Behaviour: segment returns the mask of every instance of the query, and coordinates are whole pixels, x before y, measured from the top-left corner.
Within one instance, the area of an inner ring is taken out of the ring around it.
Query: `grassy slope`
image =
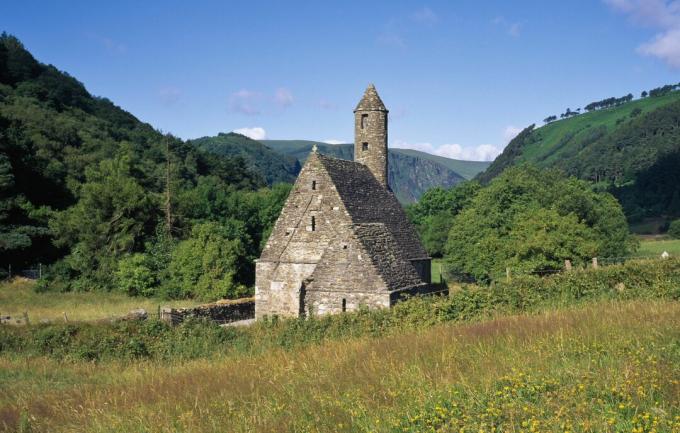
[[[36,282],[19,278],[12,281],[0,284],[0,315],[20,316],[26,311],[31,322],[36,323],[43,320],[63,321],[63,316],[65,312],[69,320],[74,321],[102,319],[124,315],[133,309],[144,308],[151,314],[155,314],[159,305],[180,307],[195,305],[194,301],[168,301],[152,298],[132,298],[120,293],[94,292],[44,293],[36,293],[32,290]]]
[[[617,119],[623,118],[628,119],[634,108],[639,108],[645,113],[680,99],[680,92],[673,92],[667,95],[660,97],[639,99],[620,106],[607,109],[594,111],[570,118],[553,122],[538,129],[541,134],[541,140],[524,147],[523,154],[521,161],[543,161],[547,163],[559,161],[561,154],[569,150],[571,145],[578,143],[580,138],[597,126],[605,126],[610,130],[616,126]],[[578,131],[572,140],[565,146],[559,148],[559,142],[566,134]],[[589,124],[591,128],[586,128]]]
[[[67,432],[76,431],[103,432],[134,431],[159,432],[273,432],[286,431],[339,432],[504,431],[603,432],[634,431],[680,431],[680,304],[669,301],[604,302],[540,314],[512,316],[473,324],[448,324],[420,331],[378,339],[362,338],[314,346],[298,351],[274,350],[263,354],[222,357],[179,363],[64,363],[58,360],[0,357],[0,430],[12,431],[21,424],[35,431]]]

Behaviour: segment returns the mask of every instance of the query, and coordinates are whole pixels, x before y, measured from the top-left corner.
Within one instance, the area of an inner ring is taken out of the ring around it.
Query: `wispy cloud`
[[[294,102],[294,98],[292,93],[289,89],[281,87],[277,89],[274,96],[274,101],[279,107],[284,108],[291,106]]]
[[[518,22],[511,21],[502,16],[498,16],[492,20],[492,24],[502,29],[509,35],[515,38],[520,36],[521,34],[522,23]]]
[[[261,114],[261,109],[259,108],[259,104],[262,98],[262,93],[252,91],[245,89],[243,89],[231,94],[229,98],[229,110],[236,113],[252,116]]]
[[[335,145],[347,143],[349,142],[347,141],[335,139],[327,139],[322,141],[327,144]]]
[[[501,153],[502,149],[496,146],[488,144],[484,144],[476,146],[463,146],[459,144],[444,144],[437,146],[427,142],[412,143],[396,140],[391,147],[418,150],[432,154],[460,160],[483,161],[492,161],[497,155]]]
[[[438,22],[439,18],[429,7],[423,7],[423,8],[415,12],[411,15],[411,19],[417,23],[427,25],[433,25]]]
[[[658,32],[653,39],[638,46],[636,51],[643,55],[652,56],[660,59],[673,68],[680,69],[680,0],[602,0],[616,11],[628,15],[635,24],[653,28]]]
[[[158,92],[158,96],[160,100],[164,105],[169,106],[173,105],[179,100],[181,96],[181,91],[177,88],[172,86],[161,88]]]
[[[416,31],[424,27],[431,27],[439,22],[439,17],[430,7],[424,7],[409,14],[391,18],[384,26],[382,31],[377,35],[376,40],[377,44],[399,48],[404,48],[408,45],[405,34]]]
[[[235,129],[231,132],[233,132],[246,136],[254,140],[263,140],[267,138],[267,134],[264,128],[260,127],[246,127],[244,128]]]
[[[506,144],[508,143],[519,134],[522,130],[522,128],[514,126],[515,125],[509,125],[504,129],[503,133],[503,137],[504,141]]]
[[[326,110],[335,110],[339,107],[334,103],[325,99],[321,99],[318,103],[319,108]]]

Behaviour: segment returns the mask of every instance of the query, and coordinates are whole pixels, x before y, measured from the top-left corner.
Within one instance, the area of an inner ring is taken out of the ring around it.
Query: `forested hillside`
[[[530,163],[542,167],[557,167],[572,175],[597,183],[599,188],[607,189],[620,199],[630,221],[634,221],[646,216],[664,216],[671,217],[680,215],[680,96],[679,85],[669,85],[643,92],[640,99],[632,101],[630,94],[620,98],[609,98],[586,105],[587,113],[579,114],[581,110],[574,111],[568,110],[560,116],[564,119],[556,121],[557,116],[550,116],[544,120],[548,123],[538,129],[533,124],[520,133],[486,171],[478,176],[479,181],[487,182],[508,167],[523,163]]]
[[[489,162],[471,161],[463,161],[432,155],[414,150],[391,148],[389,152],[389,183],[397,198],[403,203],[412,203],[418,200],[424,192],[433,187],[441,187],[448,188],[466,179],[470,179],[488,166]],[[303,140],[262,140],[264,144],[280,153],[293,156],[303,164],[315,143],[321,153],[344,159],[353,159],[353,144],[341,144],[333,145]]]
[[[248,167],[264,176],[269,185],[281,182],[293,183],[302,166],[296,157],[279,153],[273,150],[260,142],[239,134],[231,132],[232,133],[221,133],[213,137],[204,137],[188,141],[193,145],[208,152],[225,156],[240,156],[248,163]]]
[[[0,266],[3,272],[36,263],[53,263],[41,285],[42,290],[113,288],[146,295],[162,292],[173,297],[216,297],[236,294],[252,281],[252,259],[258,255],[261,241],[277,215],[289,188],[265,189],[265,178],[248,169],[240,156],[227,157],[205,152],[172,136],[165,136],[104,98],[92,97],[80,82],[53,66],[38,63],[16,38],[3,34],[0,39]]]

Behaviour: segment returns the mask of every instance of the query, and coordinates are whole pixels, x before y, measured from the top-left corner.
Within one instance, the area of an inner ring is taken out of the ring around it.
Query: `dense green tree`
[[[470,204],[454,218],[446,245],[446,259],[453,273],[471,276],[479,281],[489,281],[503,274],[507,266],[513,266],[525,272],[543,272],[561,268],[567,258],[576,264],[583,263],[594,256],[621,256],[629,253],[634,246],[628,233],[628,227],[620,205],[609,193],[595,193],[586,182],[566,177],[558,171],[538,169],[532,166],[522,165],[508,169],[475,195]]]
[[[424,246],[432,257],[439,257],[443,255],[447,235],[455,216],[470,203],[475,194],[480,190],[479,182],[469,181],[460,183],[451,188],[447,189],[436,187],[426,191],[417,203],[409,206],[406,210],[411,222],[415,225]]]
[[[50,225],[55,235],[55,243],[60,246],[73,245],[67,261],[71,267],[98,287],[111,288],[111,276],[116,268],[116,260],[125,254],[141,250],[145,236],[152,231],[158,218],[159,205],[154,199],[136,180],[132,175],[134,164],[129,152],[124,150],[115,158],[102,161],[98,166],[88,169],[86,174],[87,182],[81,186],[77,204],[57,214]]]
[[[172,296],[181,297],[188,297],[207,300],[238,297],[247,294],[247,289],[237,281],[239,259],[245,255],[245,249],[239,237],[234,234],[232,229],[213,222],[194,225],[191,236],[178,244],[172,255],[168,270],[170,278],[165,283],[167,290]]]
[[[680,219],[679,219],[672,221],[669,226],[668,232],[669,236],[670,236],[675,239],[680,239]]]

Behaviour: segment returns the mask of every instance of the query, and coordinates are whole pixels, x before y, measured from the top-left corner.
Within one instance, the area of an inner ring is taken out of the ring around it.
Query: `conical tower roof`
[[[354,111],[383,111],[388,112],[375,87],[373,84],[369,84],[362,98]]]

